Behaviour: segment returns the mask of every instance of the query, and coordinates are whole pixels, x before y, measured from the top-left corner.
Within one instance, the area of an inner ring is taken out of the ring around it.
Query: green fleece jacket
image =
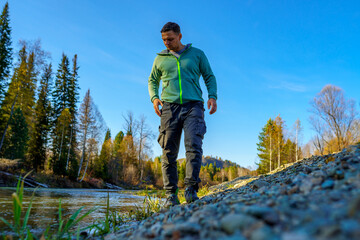
[[[167,102],[181,104],[192,101],[204,101],[202,97],[202,92],[199,81],[200,75],[202,75],[208,91],[208,97],[211,98],[217,99],[217,88],[216,79],[212,71],[206,56],[203,51],[190,45],[187,45],[187,49],[179,55],[172,53],[168,50],[164,50],[157,55],[154,61],[151,73],[148,82],[148,86],[151,102],[158,97],[160,100],[159,93],[159,84],[162,79],[162,85],[161,100]]]

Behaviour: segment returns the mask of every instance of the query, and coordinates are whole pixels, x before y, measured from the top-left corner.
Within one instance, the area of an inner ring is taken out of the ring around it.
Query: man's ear
[[[182,38],[182,34],[180,32],[179,34],[179,40],[183,39]]]

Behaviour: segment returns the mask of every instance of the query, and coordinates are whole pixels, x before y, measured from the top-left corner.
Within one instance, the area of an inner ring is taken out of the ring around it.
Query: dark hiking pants
[[[158,139],[158,141],[163,150],[162,161],[161,160],[163,178],[164,188],[168,194],[176,192],[178,182],[177,161],[182,130],[184,130],[184,138],[186,153],[186,168],[185,185],[188,187],[193,186],[197,192],[198,188],[198,185],[201,181],[199,176],[202,158],[202,142],[206,129],[204,118],[204,106],[202,102],[197,101],[181,104],[170,103],[164,102],[162,109],[161,120],[161,124],[159,128],[160,133]]]

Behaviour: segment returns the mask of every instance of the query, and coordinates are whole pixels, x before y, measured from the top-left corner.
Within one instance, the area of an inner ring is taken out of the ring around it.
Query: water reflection
[[[129,211],[135,204],[142,205],[144,197],[131,195],[128,190],[126,193],[116,190],[81,189],[48,189],[42,188],[36,190],[30,215],[29,224],[33,229],[42,229],[47,226],[56,224],[58,217],[59,199],[61,199],[62,214],[64,218],[69,217],[77,210],[81,207],[84,207],[82,214],[94,207],[97,207],[97,210],[89,215],[81,224],[85,226],[98,219],[102,219],[105,215],[106,209],[106,203],[109,191],[109,201],[111,209],[114,209],[119,212]],[[13,217],[12,208],[13,201],[11,195],[17,189],[13,188],[0,188],[0,216],[11,222]],[[29,204],[34,189],[30,188],[24,189],[24,197],[23,202],[26,209]],[[9,230],[5,224],[0,220],[0,232],[4,232]]]

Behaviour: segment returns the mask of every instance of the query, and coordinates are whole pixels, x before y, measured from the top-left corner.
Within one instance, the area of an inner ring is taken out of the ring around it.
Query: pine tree
[[[44,169],[44,165],[46,158],[46,152],[49,134],[50,128],[51,106],[50,98],[51,84],[52,72],[52,68],[51,64],[45,68],[44,73],[40,82],[38,98],[35,109],[35,113],[34,130],[31,135],[31,139],[30,139],[28,156],[27,161],[30,166],[37,171]]]
[[[62,54],[62,60],[57,71],[55,83],[55,89],[53,93],[53,104],[54,106],[53,117],[55,128],[53,131],[53,157],[52,162],[55,163],[57,159],[61,160],[62,156],[57,154],[66,155],[65,162],[65,170],[70,177],[76,178],[78,171],[78,166],[75,149],[76,149],[76,113],[77,109],[76,105],[78,100],[77,98],[79,89],[77,84],[78,74],[77,56],[75,55],[73,62],[73,72],[70,71],[69,66],[69,61],[66,55]],[[65,108],[68,112],[69,124],[67,127],[58,124],[59,119]],[[67,149],[60,150],[59,146],[63,146]],[[60,163],[52,166],[64,166]],[[62,167],[60,167],[60,172],[64,175]]]
[[[113,182],[117,182],[117,181],[121,180],[123,168],[122,162],[123,163],[122,159],[121,144],[124,138],[124,134],[121,130],[116,136],[114,140],[113,145],[112,152],[113,150],[111,162],[109,164],[109,172],[112,178]]]
[[[262,131],[259,135],[259,143],[257,143],[257,150],[260,152],[257,154],[260,160],[258,164],[258,171],[260,174],[269,172],[272,168],[272,156],[274,145],[274,137],[273,139],[274,131],[274,121],[270,118],[267,123],[262,130]]]
[[[114,149],[113,147],[114,152],[113,154],[116,158],[120,158],[120,145],[122,141],[124,138],[124,134],[121,130],[116,136],[114,140]]]
[[[24,159],[24,156],[27,149],[28,135],[28,129],[27,124],[20,108],[18,107],[17,107],[14,112],[9,124],[10,128],[8,133],[8,137],[4,145],[5,146],[3,150],[3,155],[5,158],[16,159]]]
[[[70,75],[69,62],[67,56],[63,53],[61,62],[59,65],[56,76],[54,90],[52,95],[53,107],[53,115],[52,113],[53,125],[54,127],[52,131],[52,151],[53,153],[51,161],[52,168],[55,174],[60,174],[65,175],[67,170],[68,166],[65,156],[66,149],[63,147],[68,145],[67,139],[68,129],[70,124],[71,118],[68,107],[67,100],[67,93],[68,83],[70,80]]]
[[[105,136],[104,142],[102,146],[100,154],[96,162],[95,163],[95,176],[101,178],[105,180],[107,180],[108,176],[108,169],[107,165],[109,161],[111,158],[111,136],[110,129],[108,129]]]
[[[78,167],[78,162],[76,158],[76,151],[77,145],[76,138],[77,138],[76,134],[78,130],[76,129],[77,123],[77,119],[76,115],[77,111],[77,105],[79,92],[78,81],[78,70],[79,68],[77,62],[77,55],[75,55],[73,59],[73,69],[68,86],[68,105],[71,117],[70,137],[70,141],[68,147],[67,161],[68,163],[67,165],[70,177],[75,178],[77,177]]]
[[[3,145],[3,142],[6,136],[9,124],[15,109],[20,108],[22,113],[25,118],[26,123],[30,133],[32,132],[32,125],[34,113],[35,97],[36,77],[34,61],[35,54],[32,51],[28,56],[27,52],[26,45],[23,46],[19,52],[19,57],[18,61],[17,66],[14,70],[14,73],[6,95],[1,108],[2,115],[1,118],[1,122],[3,125],[1,126],[2,138],[0,144],[0,152]]]
[[[12,60],[11,34],[11,30],[9,16],[9,7],[8,3],[6,3],[3,9],[2,13],[0,17],[0,104],[3,100],[5,95],[5,92],[8,82],[7,83],[9,77]]]
[[[68,104],[68,83],[69,85],[71,75],[69,67],[69,61],[66,55],[64,53],[62,56],[62,60],[57,71],[52,100],[53,98],[53,107],[54,105],[53,117],[55,121],[60,117],[61,113],[64,109],[69,107]]]
[[[179,164],[178,167],[178,178],[180,183],[183,183],[186,175],[186,160],[182,161],[182,162],[180,165],[178,161],[176,162]]]
[[[69,139],[70,132],[71,118],[70,112],[68,108],[65,108],[61,113],[56,122],[55,127],[53,131],[53,137],[52,148],[53,153],[51,161],[52,168],[54,173],[60,175],[67,175],[67,166],[68,164],[67,159]]]

